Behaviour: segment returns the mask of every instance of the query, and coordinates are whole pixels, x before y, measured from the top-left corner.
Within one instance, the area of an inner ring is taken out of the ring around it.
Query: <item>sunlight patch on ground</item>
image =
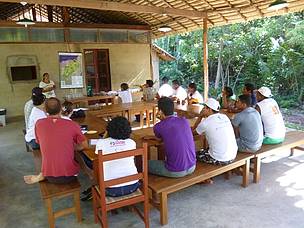
[[[303,176],[304,170],[304,164],[294,164],[297,162],[292,161],[289,163],[289,165],[288,162],[283,163],[290,167],[292,167],[280,177],[275,180],[279,182],[280,186],[285,187],[285,191],[287,196],[301,198],[295,204],[294,203],[295,207],[300,208],[304,211],[304,180]]]

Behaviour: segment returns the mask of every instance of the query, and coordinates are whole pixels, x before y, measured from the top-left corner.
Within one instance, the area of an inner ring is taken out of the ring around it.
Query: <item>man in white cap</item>
[[[209,98],[201,112],[199,120],[202,120],[197,127],[195,123],[195,131],[199,134],[205,133],[209,145],[209,149],[204,149],[200,151],[197,157],[198,160],[207,163],[219,165],[223,165],[231,163],[235,159],[238,149],[233,128],[231,123],[229,119],[226,115],[219,113],[220,105],[218,101],[212,98]]]
[[[285,133],[286,131],[284,123],[283,118],[278,105],[276,101],[272,98],[271,99],[272,95],[271,90],[267,87],[260,87],[262,88],[258,89],[257,95],[257,99],[258,103],[256,105],[256,109],[261,115],[262,120],[264,129],[264,137],[263,144],[277,144],[283,142],[285,137]]]

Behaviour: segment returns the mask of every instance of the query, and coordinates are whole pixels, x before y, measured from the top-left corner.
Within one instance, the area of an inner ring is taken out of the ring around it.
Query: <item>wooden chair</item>
[[[145,224],[145,228],[149,228],[149,207],[148,184],[148,176],[147,153],[147,144],[143,143],[143,148],[104,155],[99,150],[98,159],[94,160],[93,166],[94,168],[94,174],[98,184],[92,187],[93,199],[94,218],[96,223],[99,221],[102,227],[106,228],[108,227],[107,218],[107,212],[114,209],[126,206],[133,205],[134,211],[141,217]],[[138,174],[126,176],[121,178],[104,181],[104,173],[103,162],[113,160],[129,157],[133,156],[141,157],[141,167]],[[106,197],[105,193],[105,189],[111,186],[128,182],[136,180],[140,180],[141,186],[138,190],[131,194],[119,197]],[[133,204],[141,203],[139,202],[144,202],[144,214]]]

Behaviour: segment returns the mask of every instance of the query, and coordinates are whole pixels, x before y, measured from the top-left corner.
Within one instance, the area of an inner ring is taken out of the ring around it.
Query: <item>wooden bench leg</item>
[[[243,175],[243,181],[242,185],[244,188],[248,186],[249,184],[249,173],[250,165],[250,161],[248,158],[245,162],[245,164],[243,166],[243,171],[242,169]]]
[[[254,159],[253,157],[254,167],[253,179],[254,183],[258,183],[260,180],[260,173],[261,159],[260,157],[256,157]]]
[[[80,224],[82,220],[82,216],[80,204],[80,191],[76,191],[73,196],[74,198],[75,211],[77,220]]]
[[[45,200],[46,205],[48,212],[48,217],[49,227],[51,228],[55,228],[55,221],[52,205],[52,199],[50,198],[46,199]]]
[[[224,173],[224,176],[225,180],[229,180],[231,175],[231,171],[226,171],[228,172]]]
[[[160,193],[160,221],[161,225],[166,225],[168,222],[168,210],[167,193],[163,192],[164,193]]]
[[[293,156],[294,154],[294,149],[296,148],[291,148],[290,151],[290,156]]]

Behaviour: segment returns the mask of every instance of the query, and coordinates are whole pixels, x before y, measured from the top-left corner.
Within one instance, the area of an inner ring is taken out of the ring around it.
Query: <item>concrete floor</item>
[[[304,227],[304,155],[300,152],[292,158],[287,158],[288,150],[280,155],[263,160],[261,181],[258,185],[252,183],[246,188],[240,187],[241,177],[234,176],[226,182],[223,177],[215,178],[215,184],[207,186],[197,185],[171,195],[169,199],[169,224],[163,228],[172,227],[225,227],[229,228],[246,227]],[[23,175],[34,173],[32,154],[25,151],[22,130],[23,122],[16,122],[0,128],[0,165],[1,169],[0,176],[0,228],[10,228],[22,226],[24,228],[48,227],[46,210],[41,199],[38,185],[27,186],[23,181]],[[75,216],[71,215],[56,220],[56,227],[100,227],[93,222],[92,207],[91,202],[82,202],[81,206],[83,214],[83,224],[77,224]],[[118,215],[109,215],[109,227],[144,227],[140,219],[133,213],[120,210]],[[158,210],[152,209],[150,213],[150,223],[152,228],[160,227]],[[80,180],[83,189],[89,184],[85,176],[80,175]],[[56,203],[57,208],[70,202],[62,200]]]

